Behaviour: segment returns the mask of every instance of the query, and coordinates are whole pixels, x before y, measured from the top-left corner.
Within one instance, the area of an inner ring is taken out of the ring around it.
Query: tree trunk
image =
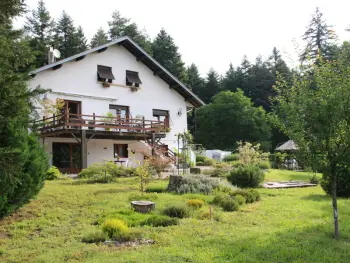
[[[333,164],[331,168],[332,184],[332,201],[334,220],[334,238],[337,239],[339,238],[339,231],[338,216],[337,197],[337,181],[336,166],[334,165]]]

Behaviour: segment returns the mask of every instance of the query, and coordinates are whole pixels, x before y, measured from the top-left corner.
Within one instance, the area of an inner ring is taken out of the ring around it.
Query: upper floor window
[[[132,86],[139,87],[140,83],[141,85],[142,83],[139,77],[139,73],[134,71],[131,71],[127,70],[126,73],[126,85],[128,86]]]
[[[107,66],[98,65],[97,68],[97,77],[98,81],[103,82],[113,83],[111,81],[115,79],[113,74],[112,72],[112,68]]]

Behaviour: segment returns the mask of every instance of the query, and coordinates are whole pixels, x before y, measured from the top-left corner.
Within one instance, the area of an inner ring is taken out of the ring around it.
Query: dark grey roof
[[[205,104],[201,99],[197,96],[180,81],[167,70],[162,66],[129,37],[125,36],[112,41],[106,44],[91,49],[72,56],[58,61],[54,63],[46,65],[29,73],[33,75],[52,68],[57,68],[61,66],[65,63],[76,59],[78,60],[89,54],[107,49],[108,47],[116,44],[121,45],[124,47],[149,68],[157,75],[167,83],[169,84],[169,86],[175,90],[196,107],[199,107]]]

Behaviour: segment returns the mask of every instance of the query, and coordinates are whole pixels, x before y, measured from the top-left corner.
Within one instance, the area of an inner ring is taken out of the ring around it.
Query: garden
[[[314,262],[346,262],[350,254],[347,234],[350,227],[349,220],[349,201],[345,199],[339,200],[339,205],[344,214],[340,219],[344,236],[337,242],[330,243],[332,228],[331,200],[320,187],[287,189],[265,189],[260,186],[265,181],[310,180],[310,172],[305,172],[271,169],[268,155],[260,152],[258,146],[241,143],[237,153],[228,157],[221,163],[198,156],[205,162],[211,162],[211,168],[197,174],[185,175],[174,175],[162,180],[155,169],[160,162],[151,162],[137,168],[126,168],[105,162],[93,165],[81,172],[78,179],[71,179],[61,174],[53,167],[49,170],[44,188],[35,200],[1,221],[0,228],[0,262],[102,262],[215,262],[309,262],[311,255]],[[129,203],[136,200],[147,200],[155,203],[155,208],[147,213],[139,213]]]

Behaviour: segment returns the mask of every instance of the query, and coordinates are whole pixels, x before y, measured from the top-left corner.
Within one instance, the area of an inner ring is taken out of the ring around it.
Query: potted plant
[[[141,88],[137,85],[133,85],[131,86],[130,87],[132,92],[135,92],[139,90]]]
[[[103,87],[106,88],[110,87],[110,83],[105,81],[103,82],[102,83]]]
[[[171,132],[171,128],[169,127],[168,127],[164,130],[168,133]]]
[[[108,123],[103,124],[105,125],[109,125],[111,124],[110,122],[113,121],[114,117],[112,113],[110,112],[108,112],[104,117],[102,120],[108,122]],[[106,131],[111,131],[111,128],[105,128]]]
[[[93,121],[88,121],[88,123],[89,125],[93,125],[96,123]],[[89,126],[88,126],[88,129],[92,130],[96,128],[92,126]]]

